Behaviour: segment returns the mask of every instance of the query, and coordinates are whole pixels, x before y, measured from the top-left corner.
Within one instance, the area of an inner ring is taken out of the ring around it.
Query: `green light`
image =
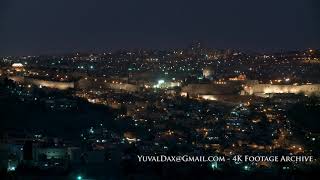
[[[245,165],[244,168],[244,170],[248,171],[250,168],[249,166]]]
[[[16,168],[14,167],[10,167],[9,166],[8,171],[15,171]]]
[[[77,180],[82,180],[82,176],[78,175],[80,176],[77,176]]]
[[[218,168],[218,166],[217,162],[212,162],[211,164],[211,168],[214,170]]]
[[[158,84],[162,84],[166,81],[163,80],[160,80],[159,79]]]

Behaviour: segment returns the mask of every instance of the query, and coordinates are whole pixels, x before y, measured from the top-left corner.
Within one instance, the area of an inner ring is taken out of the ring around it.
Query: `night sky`
[[[194,41],[203,42],[206,46],[216,48],[236,48],[258,50],[291,49],[304,48],[320,48],[320,0],[314,0],[178,0],[0,0],[0,55],[30,55],[84,51],[100,52],[106,50],[111,50],[127,48],[182,48]]]

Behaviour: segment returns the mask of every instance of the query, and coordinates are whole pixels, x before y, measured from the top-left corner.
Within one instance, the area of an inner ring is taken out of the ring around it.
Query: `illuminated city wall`
[[[306,95],[312,95],[312,94],[316,95],[320,95],[320,84],[300,85],[280,85],[262,84],[258,84],[254,85],[246,86],[244,88],[245,93],[250,95],[257,94],[266,94],[271,93],[269,94],[276,93],[291,93],[295,94],[302,93]]]
[[[44,80],[36,79],[32,78],[28,78],[19,76],[12,76],[8,78],[14,81],[19,83],[30,84],[35,85],[39,87],[40,86],[49,88],[53,88],[61,90],[65,90],[70,88],[74,88],[74,82],[60,82]]]
[[[182,88],[182,92],[186,93],[192,96],[205,95],[215,95],[232,94],[237,94],[238,92],[237,87],[232,85],[225,85],[207,84],[190,84]]]
[[[139,91],[139,87],[138,86],[133,84],[123,83],[118,82],[112,83],[106,81],[102,79],[98,79],[88,78],[87,79],[83,79],[79,80],[77,84],[77,88],[82,89],[106,89],[121,90],[130,92],[134,92]]]
[[[119,90],[123,90],[133,92],[135,92],[139,90],[137,86],[135,85],[124,83],[120,84],[108,83],[108,86],[112,89]]]

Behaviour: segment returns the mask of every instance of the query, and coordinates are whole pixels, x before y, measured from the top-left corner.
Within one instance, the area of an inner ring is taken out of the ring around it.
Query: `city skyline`
[[[152,1],[148,0],[56,0],[52,1],[34,0],[23,1],[13,0],[0,0],[0,179],[117,179],[121,180],[152,179],[309,179],[319,174],[320,166],[320,27],[320,0],[248,0],[244,1],[234,0],[173,0]]]

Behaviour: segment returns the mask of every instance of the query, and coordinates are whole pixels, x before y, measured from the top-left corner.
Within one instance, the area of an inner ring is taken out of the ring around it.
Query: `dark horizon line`
[[[103,50],[97,50],[99,48],[92,48],[96,50],[76,50],[77,49],[64,51],[62,50],[58,50],[55,52],[51,50],[48,50],[48,52],[40,53],[17,53],[17,55],[4,55],[0,54],[0,57],[21,57],[36,56],[34,57],[41,56],[61,56],[75,54],[79,53],[80,54],[92,54],[97,55],[95,54],[111,53],[115,53],[119,51],[132,51],[134,52],[142,50],[145,51],[167,51],[182,50],[186,50],[190,47],[186,46],[188,47],[184,47],[158,48],[148,48],[144,47],[126,48],[107,48]],[[265,53],[272,54],[288,52],[300,52],[312,49],[317,51],[320,50],[320,48],[310,48],[312,47],[304,48],[232,48],[222,47],[224,48],[210,47],[203,47],[203,49],[212,50],[230,50],[253,54],[261,54]]]

